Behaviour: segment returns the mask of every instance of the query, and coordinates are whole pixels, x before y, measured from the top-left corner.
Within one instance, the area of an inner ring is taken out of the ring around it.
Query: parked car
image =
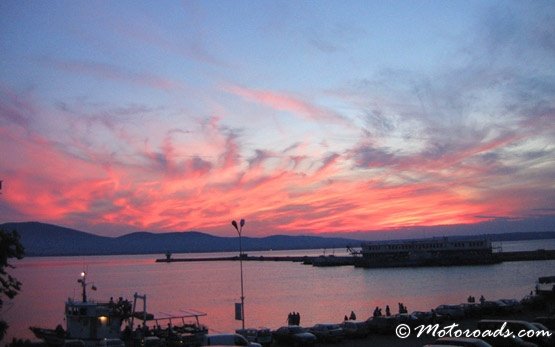
[[[534,322],[540,323],[552,330],[555,330],[555,316],[547,317],[543,316],[545,317],[536,317],[534,320]]]
[[[97,347],[125,347],[125,343],[120,339],[114,338],[116,339],[110,339],[104,338],[97,343]]]
[[[529,322],[518,320],[480,320],[478,323],[478,329],[483,330],[487,329],[492,331],[496,329],[500,328],[505,324],[505,328],[516,334],[520,331],[531,331],[538,332],[541,330]],[[525,336],[520,337],[525,341],[530,342],[542,347],[552,346],[552,342],[549,337],[541,336],[533,336],[531,337]]]
[[[501,315],[506,314],[511,312],[511,307],[506,304],[500,300],[496,300],[498,301],[485,301],[481,304],[480,305],[480,310],[482,314],[487,315]]]
[[[522,306],[520,302],[518,300],[514,299],[501,299],[497,301],[499,301],[505,304],[510,312],[514,312],[519,313],[517,312],[522,312]]]
[[[394,316],[394,317],[396,321],[396,325],[401,324],[405,324],[414,327],[420,324],[418,318],[414,316],[411,314],[405,313],[401,313],[403,314],[398,314]]]
[[[235,332],[243,336],[250,342],[255,342],[260,344],[263,346],[270,346],[273,340],[271,331],[267,328],[257,328],[259,329],[252,328],[247,329],[239,329]]]
[[[415,311],[411,313],[411,316],[415,317],[417,320],[418,324],[440,323],[444,321],[445,321],[446,317],[442,315],[435,313],[435,317],[434,318],[434,313],[430,311]]]
[[[441,338],[437,340],[432,344],[437,345],[441,345],[469,347],[492,347],[490,344],[480,339],[474,338],[458,338],[444,337],[446,338]]]
[[[391,316],[379,316],[377,317],[372,317],[367,320],[370,331],[381,334],[391,334],[394,332],[397,325],[397,321],[395,317]]]
[[[142,347],[158,347],[162,346],[162,342],[160,338],[155,336],[149,336],[143,338],[141,344]]]
[[[550,329],[543,324],[542,323],[534,322],[530,322],[541,331],[544,331],[549,332],[550,336],[548,338],[549,341],[551,341],[551,345],[555,345],[555,331],[554,333],[553,329]]]
[[[436,314],[438,314],[444,316],[449,319],[461,319],[465,317],[465,314],[463,308],[459,305],[439,305],[435,310]]]
[[[340,325],[343,329],[346,338],[363,338],[369,335],[369,329],[367,321],[360,321],[348,320],[341,323]]]
[[[240,346],[257,347],[261,347],[260,343],[250,342],[243,336],[238,334],[228,334],[225,333],[221,334],[207,334],[204,338],[202,345],[205,346],[212,346],[216,345],[227,346]]]
[[[314,346],[316,340],[316,336],[308,331],[308,330],[299,326],[291,325],[293,326],[283,326],[279,328],[273,332],[273,338],[279,343],[284,344],[288,346]]]
[[[521,338],[517,336],[504,337],[502,336],[485,336],[481,338],[487,342],[494,347],[538,347],[538,345],[534,343],[526,341]]]
[[[310,328],[309,327],[309,332],[315,335],[318,341],[327,342],[338,342],[344,339],[345,335],[343,330],[339,324],[332,324],[326,323],[328,324],[317,324]]]
[[[481,313],[481,309],[480,304],[474,303],[464,303],[459,306],[463,309],[466,318],[467,317],[475,317],[480,316]]]

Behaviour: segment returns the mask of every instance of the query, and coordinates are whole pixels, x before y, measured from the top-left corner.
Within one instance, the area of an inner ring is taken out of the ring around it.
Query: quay
[[[281,261],[294,262],[298,262],[306,264],[312,264],[314,259],[319,257],[307,256],[249,256],[244,253],[241,260],[246,261],[272,261],[277,262]],[[164,258],[156,259],[156,262],[164,263],[179,262],[188,262],[211,261],[236,261],[240,260],[240,256],[214,257],[192,258]],[[350,255],[343,258],[352,258]]]
[[[360,258],[359,256],[333,256],[335,255],[307,256],[250,256],[245,253],[242,257],[242,261],[269,261],[278,262],[282,261],[295,262],[319,267],[334,266],[355,266]],[[555,250],[540,250],[531,251],[503,252],[492,253],[493,257],[491,263],[496,263],[512,261],[555,260]],[[215,257],[193,258],[164,258],[156,259],[156,262],[161,263],[186,262],[217,261],[236,261],[240,259],[239,255],[230,257]],[[455,264],[446,264],[429,262],[423,265],[426,266],[459,265],[466,265],[465,263]],[[371,267],[387,267],[387,264],[377,264]],[[412,264],[407,264],[407,266],[419,266]]]
[[[531,251],[504,252],[496,253],[499,258],[502,262],[507,261],[521,261],[544,260],[551,260],[555,259],[555,250],[551,250],[537,249],[539,250]]]

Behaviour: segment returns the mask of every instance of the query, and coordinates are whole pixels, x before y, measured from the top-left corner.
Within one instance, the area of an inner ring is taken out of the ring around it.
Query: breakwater
[[[241,257],[243,261],[277,261],[298,262],[303,264],[321,267],[330,266],[340,266],[355,265],[359,256],[336,256],[332,255],[324,256],[251,256],[245,254]],[[537,250],[535,251],[500,252],[492,254],[495,262],[520,261],[549,260],[555,260],[555,250]],[[221,261],[235,261],[240,260],[240,256],[226,257],[185,258],[166,258],[156,259],[156,262],[166,263],[179,262]],[[428,264],[432,266],[436,264]]]
[[[156,262],[168,263],[171,262],[188,262],[211,261],[237,261],[241,259],[244,261],[280,261],[295,262],[299,262],[307,264],[312,264],[314,258],[319,258],[312,256],[249,256],[245,254],[241,257],[237,256],[217,257],[189,258],[168,258],[156,259]],[[343,258],[353,258],[348,256]]]
[[[494,254],[502,261],[522,261],[543,260],[551,260],[555,259],[555,250],[547,250],[539,249],[541,250],[529,251],[502,252]]]

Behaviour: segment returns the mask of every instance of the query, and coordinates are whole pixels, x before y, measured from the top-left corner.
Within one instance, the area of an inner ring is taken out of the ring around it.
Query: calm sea
[[[383,308],[388,304],[396,313],[398,302],[403,302],[410,311],[431,309],[442,303],[462,303],[470,295],[484,295],[486,299],[521,298],[530,292],[539,276],[555,275],[555,261],[532,261],[528,262],[507,262],[500,264],[481,266],[381,269],[361,269],[350,266],[326,268],[320,268],[289,262],[244,262],[245,304],[246,325],[250,327],[266,326],[274,329],[285,324],[288,313],[293,311],[300,312],[302,325],[312,325],[319,322],[337,322],[353,310],[360,319],[366,319],[377,305]],[[155,263],[154,259],[163,255],[127,255],[123,256],[51,257],[26,258],[13,263],[18,267],[10,271],[23,283],[22,291],[15,299],[5,303],[1,315],[10,325],[8,337],[32,338],[29,326],[55,327],[58,323],[65,326],[63,311],[67,297],[79,298],[78,276],[85,269],[90,280],[99,290],[89,292],[90,299],[105,301],[122,296],[131,300],[135,292],[147,295],[147,310],[155,315],[160,312],[171,313],[187,307],[208,313],[202,320],[212,332],[228,332],[240,327],[241,321],[234,321],[234,303],[240,301],[240,270],[238,262]],[[546,249],[555,249],[555,239],[518,242],[506,242],[501,245],[504,251]],[[323,254],[324,250],[251,252],[248,254],[281,255]],[[226,255],[220,254],[175,254],[174,257]],[[345,254],[345,250],[326,250],[326,254]]]

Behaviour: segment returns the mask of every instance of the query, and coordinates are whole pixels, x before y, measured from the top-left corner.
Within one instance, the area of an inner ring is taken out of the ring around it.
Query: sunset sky
[[[555,1],[545,1],[31,1],[0,1],[0,178],[4,183],[0,199],[0,222],[39,220],[112,237],[140,229],[155,232],[195,230],[234,237],[231,219],[246,218],[248,236],[398,229],[402,227],[473,223],[499,218],[518,219],[555,214]]]

